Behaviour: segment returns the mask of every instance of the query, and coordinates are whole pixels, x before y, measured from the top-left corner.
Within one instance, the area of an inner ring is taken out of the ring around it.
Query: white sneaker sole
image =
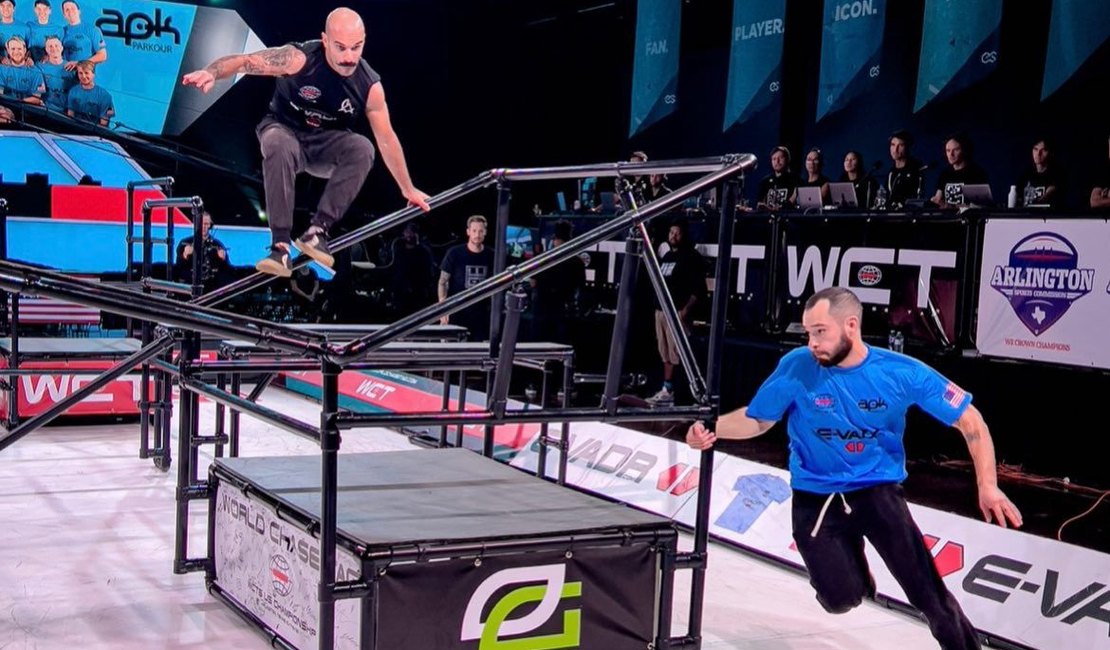
[[[254,265],[257,271],[284,278],[291,277],[292,273],[290,269],[279,263],[268,258],[264,258]]]

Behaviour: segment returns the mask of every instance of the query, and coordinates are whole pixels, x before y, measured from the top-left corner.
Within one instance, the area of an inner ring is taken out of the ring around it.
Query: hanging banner
[[[981,354],[1110,369],[1110,348],[1106,344],[1102,328],[1110,319],[1110,261],[1104,253],[1110,246],[1110,224],[1103,220],[1018,220],[992,219],[987,223],[984,235],[979,293],[976,345]]]
[[[954,0],[926,0],[920,60],[914,113],[918,111],[930,102],[971,86],[984,79],[997,68],[999,53],[1002,0],[985,0],[981,2],[962,2]]]
[[[638,4],[629,137],[636,135],[648,127],[674,112],[677,106],[677,89],[681,24],[681,0],[640,0]]]
[[[875,87],[880,77],[880,61],[886,13],[886,0],[858,0],[851,2],[840,0],[826,0],[825,4],[817,111],[817,120],[848,105],[853,99]]]
[[[734,0],[733,13],[732,41],[724,122],[722,130],[726,130],[769,106],[780,97],[781,72],[785,29],[785,0]]]
[[[1054,0],[1050,25],[1041,100],[1046,99],[1060,88],[1110,36],[1110,4],[1102,0]]]

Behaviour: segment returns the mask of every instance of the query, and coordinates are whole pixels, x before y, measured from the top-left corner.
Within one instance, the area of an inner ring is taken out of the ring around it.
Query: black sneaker
[[[320,264],[330,269],[334,267],[334,258],[330,252],[327,236],[325,232],[317,226],[311,226],[308,231],[295,241],[295,246],[303,253],[307,255]]]
[[[289,253],[285,248],[278,246],[272,246],[270,254],[257,262],[255,267],[258,271],[280,277],[291,277],[292,273],[292,269],[290,261]]]

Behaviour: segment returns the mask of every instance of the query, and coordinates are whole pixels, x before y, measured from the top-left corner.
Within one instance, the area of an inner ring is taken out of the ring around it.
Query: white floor
[[[90,427],[53,426],[38,430],[0,454],[0,649],[143,648],[268,648],[265,638],[205,591],[202,574],[172,574],[176,465],[166,474],[138,456],[138,424]],[[796,650],[913,650],[938,648],[923,624],[900,613],[867,603],[846,615],[828,615],[817,604],[805,578],[714,543],[711,549],[703,632],[705,649]],[[319,453],[312,443],[244,417],[241,456]],[[344,433],[342,452],[416,449],[402,436],[382,429]],[[275,388],[268,390],[261,403],[310,423],[318,420],[320,406]],[[689,572],[679,571],[676,590],[675,633],[684,632],[689,598]],[[194,517],[190,557],[204,555],[202,506]],[[213,405],[202,404],[202,422],[212,423]],[[201,477],[207,472],[210,449],[202,451]]]

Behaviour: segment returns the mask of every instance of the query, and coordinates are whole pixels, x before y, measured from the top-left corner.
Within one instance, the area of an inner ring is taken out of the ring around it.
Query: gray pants
[[[309,132],[294,130],[267,116],[256,129],[261,146],[266,207],[274,244],[291,242],[296,175],[303,172],[328,180],[311,223],[327,230],[342,218],[359,192],[374,162],[376,149],[367,137],[349,131],[324,129]]]

